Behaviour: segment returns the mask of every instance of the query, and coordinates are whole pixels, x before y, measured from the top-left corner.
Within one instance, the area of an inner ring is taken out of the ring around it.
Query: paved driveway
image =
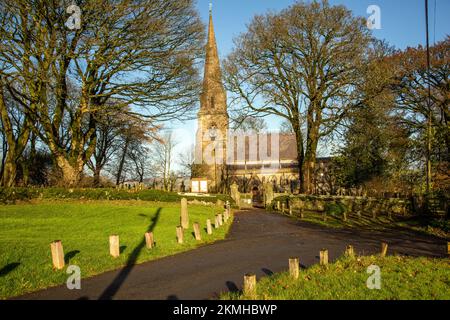
[[[357,252],[361,254],[379,253],[380,241],[388,242],[390,255],[395,252],[405,255],[420,256],[442,256],[444,252],[445,240],[401,230],[392,230],[380,232],[371,232],[363,230],[355,230],[329,229],[292,219],[276,214],[267,213],[263,210],[254,209],[236,213],[234,223],[227,239],[187,252],[138,265],[132,265],[87,279],[81,279],[82,290],[68,290],[65,285],[40,291],[19,297],[21,299],[207,299],[216,297],[221,292],[228,290],[240,290],[244,273],[254,273],[259,277],[286,270],[289,257],[299,257],[301,265],[306,266],[317,263],[319,250],[327,247],[331,261],[341,255],[348,244],[352,244]]]

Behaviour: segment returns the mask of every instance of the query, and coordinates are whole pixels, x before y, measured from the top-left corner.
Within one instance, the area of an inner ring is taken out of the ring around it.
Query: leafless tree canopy
[[[84,0],[76,2],[81,9],[81,28],[72,30],[64,25],[71,15],[65,11],[72,1],[4,0],[0,5],[0,78],[1,92],[8,92],[21,107],[25,123],[48,147],[67,184],[76,184],[79,180],[83,167],[96,150],[98,121],[110,111],[107,101],[114,99],[115,107],[132,117],[144,119],[154,125],[158,122],[182,118],[195,107],[199,88],[197,64],[203,46],[204,28],[190,0],[152,0],[140,1],[118,0]],[[28,133],[23,133],[22,140],[26,142]]]
[[[235,39],[235,49],[225,61],[225,77],[228,90],[234,93],[234,102],[256,113],[276,114],[290,122],[297,139],[300,180],[303,190],[307,191],[310,184],[311,164],[314,164],[317,145],[320,138],[332,132],[350,106],[357,104],[360,98],[355,88],[361,85],[366,52],[371,40],[370,32],[366,27],[364,19],[353,16],[349,10],[342,6],[330,6],[327,1],[307,3],[299,2],[277,14],[271,13],[255,17],[249,26],[247,31]],[[306,137],[302,137],[301,122],[306,125]]]

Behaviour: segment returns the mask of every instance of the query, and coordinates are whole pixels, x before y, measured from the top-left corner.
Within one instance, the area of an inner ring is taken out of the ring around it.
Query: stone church
[[[253,192],[259,192],[265,183],[272,183],[275,192],[294,192],[298,190],[298,166],[295,136],[291,134],[278,134],[279,148],[277,159],[262,161],[263,157],[259,154],[254,157],[249,156],[250,145],[247,137],[243,137],[244,156],[238,159],[235,155],[237,149],[235,145],[229,145],[237,142],[227,137],[229,126],[229,118],[227,110],[227,94],[222,82],[222,74],[215,35],[211,8],[210,7],[208,34],[205,57],[203,85],[202,92],[200,96],[200,109],[198,113],[198,128],[196,136],[195,164],[192,171],[191,192],[228,192],[231,184],[236,183],[239,187],[239,191],[244,193]],[[316,189],[325,185],[327,166],[330,158],[318,158],[316,164],[317,170]],[[227,151],[233,147],[232,155],[227,157]]]

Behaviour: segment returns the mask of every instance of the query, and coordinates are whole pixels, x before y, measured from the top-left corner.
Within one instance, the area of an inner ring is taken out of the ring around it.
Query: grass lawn
[[[176,227],[180,222],[180,207],[178,203],[162,203],[138,201],[93,201],[89,202],[73,201],[42,201],[37,203],[0,206],[0,299],[19,295],[35,290],[65,283],[67,279],[66,269],[68,265],[79,265],[82,277],[87,277],[124,266],[128,263],[140,263],[195,248],[200,245],[224,238],[231,224],[231,220],[219,229],[214,229],[213,234],[208,236],[204,228],[209,217],[214,224],[214,215],[224,209],[189,204],[190,229],[184,232],[184,244],[176,244]],[[65,269],[59,271],[52,270],[50,243],[55,239],[62,240],[66,263]],[[121,256],[115,259],[109,255],[109,237],[112,233],[120,236]],[[144,232],[153,231],[156,244],[155,249],[149,250],[145,247]],[[192,222],[200,222],[203,241],[196,241],[192,234]]]
[[[415,258],[395,256],[389,256],[382,258],[375,256],[369,256],[355,258],[343,257],[327,267],[316,265],[301,271],[298,280],[292,279],[287,272],[272,275],[261,279],[257,283],[257,299],[310,300],[345,300],[408,299],[419,300],[437,299],[450,300],[450,261],[446,259]],[[367,267],[373,264],[379,266],[381,271],[381,289],[368,289],[366,285],[367,279],[372,275],[367,273]],[[220,299],[246,299],[241,293],[224,293]]]

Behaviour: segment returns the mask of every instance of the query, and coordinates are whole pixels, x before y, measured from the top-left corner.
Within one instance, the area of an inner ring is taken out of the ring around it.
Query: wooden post
[[[294,279],[298,279],[299,275],[299,259],[297,258],[290,258],[289,261],[289,270],[290,276],[294,278]]]
[[[347,214],[344,210],[343,215],[343,221],[346,222],[347,220]]]
[[[182,226],[177,226],[176,230],[177,240],[178,244],[182,244],[183,242],[183,230]]]
[[[354,249],[352,245],[348,245],[346,248],[345,255],[348,257],[354,257]]]
[[[225,224],[227,222],[229,218],[228,211],[229,210],[225,210],[223,214]]]
[[[223,218],[222,214],[218,214],[218,218],[219,226],[222,226],[223,224]]]
[[[285,202],[284,202],[281,204],[282,208],[282,212],[284,215],[285,211]]]
[[[119,257],[120,253],[120,247],[119,236],[117,235],[112,235],[109,237],[110,251],[110,255],[115,258]]]
[[[182,228],[184,229],[188,229],[189,227],[189,218],[188,213],[187,200],[186,198],[182,198],[181,201],[181,216],[180,220]]]
[[[277,201],[277,211],[280,211],[280,201]]]
[[[148,249],[152,249],[154,246],[154,237],[152,232],[147,232],[146,231],[145,236],[146,245]]]
[[[327,215],[325,211],[323,213],[323,221],[326,222],[327,220]]]
[[[64,260],[64,256],[62,243],[61,240],[56,240],[51,243],[51,252],[52,258],[53,268],[58,270],[63,269],[65,264]]]
[[[300,208],[300,218],[303,219],[304,217],[304,212],[303,208]]]
[[[289,215],[292,216],[293,214],[292,208],[293,207],[289,206]]]
[[[195,237],[196,240],[199,241],[201,240],[200,228],[199,223],[198,224],[197,222],[193,224],[194,233]]]
[[[210,218],[209,220],[208,218],[206,222],[207,230],[207,234],[210,235],[212,234],[212,226]]]
[[[324,249],[323,248],[320,252],[320,265],[327,265],[328,263],[328,250]]]
[[[244,281],[243,292],[244,296],[249,298],[254,299],[256,298],[256,275],[252,274],[246,274],[244,277]]]
[[[388,248],[388,244],[383,242],[382,244],[381,242],[381,251],[380,255],[381,257],[385,257],[387,253]]]
[[[450,258],[450,242],[447,242],[447,256],[448,254]]]

